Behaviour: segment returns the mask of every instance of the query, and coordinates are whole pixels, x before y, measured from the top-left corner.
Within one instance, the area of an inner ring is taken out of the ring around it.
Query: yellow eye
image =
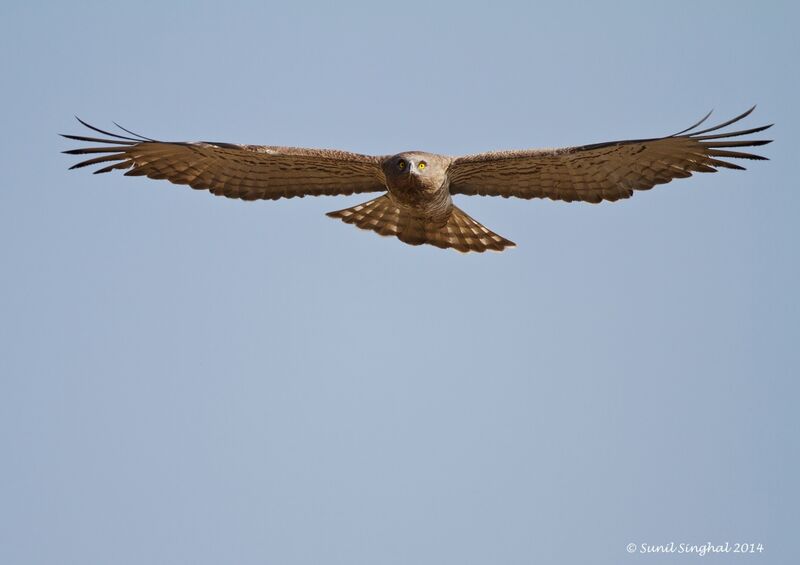
[[[417,166],[418,166],[418,169],[422,170],[426,168],[427,165],[426,162],[422,161],[420,161]]]
[[[406,163],[404,160],[400,160],[397,165],[400,170],[404,170],[406,167]]]

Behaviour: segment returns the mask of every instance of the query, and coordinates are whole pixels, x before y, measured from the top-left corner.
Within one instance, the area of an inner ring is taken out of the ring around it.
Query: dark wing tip
[[[707,133],[721,129],[727,126],[737,122],[743,119],[752,113],[756,107],[755,105],[743,113],[718,125],[702,130],[688,134],[692,136],[695,136]]]
[[[130,137],[100,129],[88,123],[75,115],[75,119],[84,126],[96,132],[115,138],[134,142],[151,141],[156,141],[149,138],[144,137],[134,133],[120,126],[114,122],[120,129],[135,136],[136,137]]]
[[[666,137],[675,137],[683,135],[693,136],[693,137],[718,130],[741,120],[747,117],[756,109],[757,105],[754,105],[741,114],[729,120],[715,126],[699,131],[691,132],[693,130],[702,124],[709,118],[713,111],[708,112],[702,119],[688,128]],[[768,124],[770,125],[748,131],[742,133],[753,133],[756,131],[762,131],[772,126],[774,124]]]
[[[712,108],[707,114],[698,121],[689,127],[682,130],[667,137],[675,137],[690,131],[694,129],[706,121],[713,113],[714,109]]]
[[[157,141],[153,139],[134,132],[122,126],[116,122],[111,122],[120,129],[138,138],[143,141],[149,141],[154,142]]]

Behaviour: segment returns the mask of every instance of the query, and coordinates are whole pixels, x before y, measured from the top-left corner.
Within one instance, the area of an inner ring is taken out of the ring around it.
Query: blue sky
[[[697,557],[627,554],[627,543],[763,543],[764,553],[738,557],[751,563],[788,562],[798,527],[798,269],[797,102],[797,8],[791,3],[548,4],[374,3],[307,4],[150,2],[4,3],[0,9],[4,181],[0,196],[0,450],[0,563],[239,564],[384,563],[672,563]],[[772,161],[670,183],[622,202],[597,205],[462,197],[456,205],[519,246],[503,254],[471,255],[401,244],[324,217],[367,196],[245,203],[150,180],[66,170],[75,160],[58,153],[73,146],[56,134],[80,132],[74,114],[106,128],[113,120],[153,138],[341,148],[375,155],[418,149],[455,155],[497,149],[571,145],[673,133],[715,108],[713,121],[726,119],[758,104],[743,126],[776,123],[762,152]]]

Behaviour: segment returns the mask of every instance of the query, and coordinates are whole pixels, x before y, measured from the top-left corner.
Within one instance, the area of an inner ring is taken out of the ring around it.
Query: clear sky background
[[[716,563],[787,563],[797,554],[798,506],[799,281],[798,10],[791,2],[614,3],[605,7],[563,3],[249,3],[210,2],[2,2],[0,21],[3,180],[0,201],[0,563],[15,564],[601,564],[695,563],[699,557],[627,554],[627,543],[763,543],[763,554],[706,558]],[[55,134],[82,132],[73,114],[107,128],[115,121],[151,137],[338,148],[378,155],[416,148],[455,155],[496,149],[570,145],[673,133],[714,108],[717,123],[756,104],[760,105],[742,128],[775,122],[765,163],[674,182],[614,204],[596,205],[461,197],[456,204],[519,247],[503,254],[470,255],[402,244],[324,217],[324,212],[356,204],[370,196],[246,203],[145,179],[66,170],[75,160],[58,152],[76,146]]]

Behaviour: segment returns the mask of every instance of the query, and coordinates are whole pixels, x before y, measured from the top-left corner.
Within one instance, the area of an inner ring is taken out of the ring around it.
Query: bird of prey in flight
[[[102,165],[95,174],[126,168],[125,175],[167,180],[231,198],[249,200],[363,193],[384,193],[371,200],[327,215],[412,245],[428,244],[465,252],[501,251],[516,244],[480,224],[453,204],[452,196],[458,194],[591,202],[614,201],[632,196],[635,190],[645,190],[697,172],[716,172],[717,168],[744,169],[727,159],[767,159],[739,148],[766,145],[771,139],[730,139],[765,131],[770,125],[723,133],[718,131],[748,116],[755,108],[714,127],[695,131],[711,113],[689,128],[669,136],[607,142],[566,148],[502,151],[455,157],[418,151],[408,151],[389,156],[371,156],[336,150],[250,145],[213,142],[163,142],[144,137],[118,126],[126,135],[106,132],[79,120],[82,125],[106,137],[63,135],[68,139],[100,145],[64,151],[72,155],[96,155],[71,167]]]

